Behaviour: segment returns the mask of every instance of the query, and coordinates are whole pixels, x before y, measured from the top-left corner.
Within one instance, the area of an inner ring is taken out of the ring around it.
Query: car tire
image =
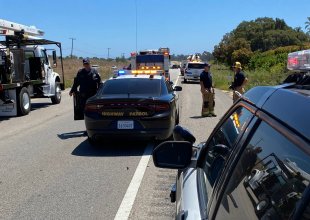
[[[53,104],[59,104],[61,101],[61,91],[60,84],[61,83],[57,82],[55,84],[55,95],[51,97],[51,100]]]
[[[29,93],[27,88],[26,87],[22,87],[17,96],[17,111],[18,115],[22,116],[25,115],[29,114],[29,113],[31,109],[31,101]]]

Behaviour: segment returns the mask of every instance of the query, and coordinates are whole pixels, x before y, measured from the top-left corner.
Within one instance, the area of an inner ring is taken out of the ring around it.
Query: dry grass
[[[64,68],[65,84],[66,88],[67,88],[72,86],[73,80],[77,73],[79,69],[83,67],[82,64],[82,60],[80,59],[63,59]],[[91,65],[99,65],[99,67],[98,72],[99,72],[102,79],[106,79],[112,76],[113,71],[111,67],[113,66],[117,66],[119,68],[123,68],[121,67],[126,66],[129,64],[129,60],[128,62],[122,62],[110,61],[99,59],[90,59],[91,63]],[[57,68],[54,69],[56,72],[61,73],[60,67],[61,68],[60,62],[59,61]]]

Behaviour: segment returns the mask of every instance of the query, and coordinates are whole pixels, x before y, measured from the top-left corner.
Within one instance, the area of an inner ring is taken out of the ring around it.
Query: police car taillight
[[[308,50],[298,51],[291,53],[288,54],[287,67],[290,70],[305,71],[309,71],[310,69],[310,49]]]
[[[86,112],[96,112],[102,108],[103,106],[104,105],[92,104],[86,104],[85,109]]]
[[[155,106],[155,111],[158,112],[162,112],[167,111],[171,108],[170,107],[169,103],[157,103]]]

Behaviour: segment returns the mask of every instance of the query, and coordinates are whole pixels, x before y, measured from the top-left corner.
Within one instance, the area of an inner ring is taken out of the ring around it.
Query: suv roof
[[[244,95],[243,99],[248,102],[249,102],[268,114],[279,120],[286,125],[297,132],[306,139],[310,142],[310,131],[309,127],[310,123],[310,117],[308,117],[310,112],[310,92],[309,88],[303,86],[295,83],[288,83],[283,85],[275,86],[262,86],[256,87],[252,89]],[[306,117],[300,117],[300,115],[304,115]]]
[[[190,64],[205,64],[205,62],[200,62],[190,61],[186,63],[187,65]]]

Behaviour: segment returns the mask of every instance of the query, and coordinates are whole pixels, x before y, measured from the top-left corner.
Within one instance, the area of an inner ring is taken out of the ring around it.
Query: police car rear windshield
[[[204,64],[194,63],[189,63],[188,66],[188,68],[193,69],[204,69]]]
[[[137,78],[126,78],[128,79],[124,79],[110,80],[106,81],[100,91],[100,95],[125,94],[133,94],[151,96],[159,96],[161,92],[161,82],[159,79]]]

